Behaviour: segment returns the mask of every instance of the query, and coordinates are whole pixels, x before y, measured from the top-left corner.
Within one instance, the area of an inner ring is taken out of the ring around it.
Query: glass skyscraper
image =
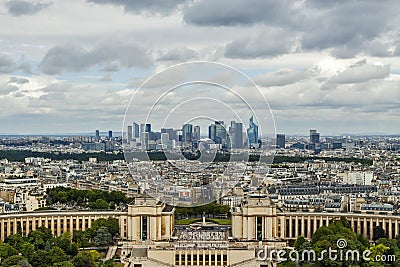
[[[258,125],[255,124],[253,118],[253,116],[252,115],[249,121],[249,129],[248,127],[247,132],[249,142],[250,146],[252,144],[258,144]]]

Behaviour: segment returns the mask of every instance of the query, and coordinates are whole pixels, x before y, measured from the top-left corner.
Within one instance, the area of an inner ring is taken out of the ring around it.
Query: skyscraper
[[[139,132],[140,136],[141,137],[143,132],[145,132],[145,124],[140,124],[140,134]]]
[[[258,144],[258,125],[255,124],[253,118],[253,116],[252,115],[249,121],[249,129],[248,127],[247,132],[249,143],[250,147],[253,144]]]
[[[99,141],[100,139],[100,134],[99,130],[96,130],[95,133],[95,137],[96,141]]]
[[[139,138],[140,136],[140,129],[139,124],[138,124],[134,122],[133,123],[133,138]]]
[[[151,131],[151,124],[140,124],[140,135],[144,132],[150,133]]]
[[[161,134],[166,133],[168,133],[169,136],[169,140],[176,140],[176,134],[172,128],[161,128]]]
[[[141,145],[142,149],[147,149],[145,150],[149,149],[149,132],[142,132],[141,139]]]
[[[127,141],[128,143],[132,142],[133,132],[133,128],[132,126],[128,126],[127,129]]]
[[[194,126],[194,129],[192,138],[197,141],[200,140],[200,126]]]
[[[236,123],[235,121],[231,121],[231,125],[229,129],[229,134],[232,148],[242,148],[243,146],[243,127],[242,123]]]
[[[190,142],[192,141],[193,125],[191,124],[184,124],[182,128],[182,141],[185,142]]]
[[[319,143],[320,141],[320,133],[317,132],[317,130],[310,130],[310,143],[314,143],[312,144]]]
[[[147,124],[149,123],[145,124],[145,132],[146,132],[150,133],[151,131],[151,124]]]
[[[161,133],[161,142],[163,149],[166,149],[167,147],[167,145],[169,141],[169,134],[167,133]]]
[[[279,148],[285,148],[285,134],[277,134],[276,137],[276,147]]]
[[[224,123],[223,121],[215,121],[215,123],[210,125],[209,128],[209,138],[213,140],[216,144],[222,144],[223,146],[227,144],[227,132],[225,128]]]
[[[108,132],[108,139],[111,139],[113,137],[113,133],[110,129]]]

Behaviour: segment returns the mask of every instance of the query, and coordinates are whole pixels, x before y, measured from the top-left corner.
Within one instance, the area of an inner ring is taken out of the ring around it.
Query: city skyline
[[[169,4],[140,4],[117,1],[51,1],[47,4],[37,1],[21,1],[11,0],[0,3],[0,52],[0,130],[2,134],[37,133],[66,133],[89,132],[97,128],[121,131],[124,111],[136,88],[152,74],[174,64],[190,61],[207,60],[227,64],[237,68],[255,81],[269,102],[275,119],[277,132],[306,134],[306,129],[324,129],[327,134],[354,133],[378,133],[400,134],[398,103],[399,99],[400,73],[398,21],[398,2],[378,3],[348,2],[335,5],[308,1],[300,2],[280,2],[256,1],[246,3],[239,1],[221,1],[173,2]],[[230,15],[215,13],[223,7],[229,7]],[[265,10],[275,10],[270,14],[265,14]],[[244,94],[252,95],[251,90]]]

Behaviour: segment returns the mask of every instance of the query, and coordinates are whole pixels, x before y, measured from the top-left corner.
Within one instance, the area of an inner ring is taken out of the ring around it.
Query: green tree
[[[99,246],[108,246],[111,242],[111,235],[109,232],[107,227],[100,227],[97,231],[94,240],[96,245]]]
[[[23,256],[27,258],[28,258],[35,253],[35,246],[32,244],[28,242],[24,242],[20,251],[22,255]]]
[[[6,243],[0,242],[0,259],[7,259],[7,258],[18,254],[18,251],[10,245]]]
[[[70,245],[67,251],[66,252],[68,255],[73,256],[77,255],[78,253],[79,247],[75,242],[71,242],[73,243],[70,243]]]
[[[105,261],[104,265],[101,267],[114,267],[114,263],[112,259]]]
[[[23,243],[25,242],[23,237],[19,234],[13,234],[15,235],[10,235],[10,236],[6,238],[5,242],[13,247],[18,250],[20,250],[22,246]]]
[[[71,262],[65,261],[61,262],[58,262],[53,264],[52,266],[55,267],[74,267],[74,266]]]
[[[385,230],[380,226],[378,225],[373,228],[373,235],[372,239],[375,241],[381,238],[386,238],[388,237]]]
[[[30,232],[28,236],[28,239],[30,243],[34,244],[37,249],[44,249],[47,241],[51,239],[52,237],[52,235],[51,230],[44,227],[40,227],[34,231]]]
[[[109,205],[106,200],[102,199],[98,199],[94,202],[90,203],[89,207],[92,209],[101,210],[105,210],[109,209]]]
[[[376,244],[382,244],[387,247],[389,248],[384,253],[384,255],[388,256],[387,259],[391,259],[389,257],[395,256],[395,260],[389,261],[389,260],[385,263],[389,266],[391,266],[395,267],[400,266],[400,250],[398,247],[396,240],[394,239],[380,238],[382,239],[377,240]]]
[[[381,257],[385,252],[385,251],[389,250],[389,247],[386,247],[384,244],[380,243],[382,244],[372,245],[371,245],[369,249],[372,253],[369,257],[372,261],[375,261],[376,257],[379,256]]]
[[[119,224],[119,223],[118,219],[110,217],[106,220],[105,226],[108,230],[112,237],[114,237],[119,234],[120,229]]]
[[[90,232],[91,231],[85,231],[77,230],[73,232],[73,234],[72,241],[78,244],[79,247],[88,247],[90,246],[90,242],[89,241],[91,237]]]
[[[1,267],[5,267],[18,266],[20,262],[24,261],[24,258],[22,256],[18,255],[14,255],[9,257],[3,261],[2,262]]]
[[[70,233],[68,232],[64,232],[60,237],[56,237],[54,240],[54,244],[60,248],[65,251],[68,251],[69,248],[71,243],[72,238]]]
[[[76,267],[96,267],[95,260],[93,256],[90,252],[86,251],[81,251],[72,259],[71,263]]]
[[[60,248],[56,246],[53,246],[50,250],[48,254],[52,264],[59,262],[62,262],[67,260],[68,258],[66,253]]]
[[[48,254],[45,250],[36,250],[33,254],[29,256],[28,260],[31,265],[37,267],[47,267],[51,265],[51,260]]]
[[[298,251],[302,251],[304,248],[309,246],[309,242],[302,236],[299,236],[296,240],[294,244],[295,249]]]

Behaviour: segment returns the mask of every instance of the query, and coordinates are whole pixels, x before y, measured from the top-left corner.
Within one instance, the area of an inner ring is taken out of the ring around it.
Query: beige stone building
[[[20,233],[25,236],[40,226],[44,226],[50,229],[54,235],[60,235],[65,232],[73,233],[74,230],[85,230],[91,227],[93,221],[99,218],[113,217],[118,219],[120,227],[120,241],[118,247],[121,252],[121,260],[128,266],[139,267],[164,266],[274,266],[274,262],[259,261],[256,256],[258,251],[265,246],[273,248],[281,248],[286,246],[286,240],[294,239],[301,235],[309,238],[319,227],[343,216],[348,219],[353,230],[371,239],[375,226],[381,226],[387,233],[390,239],[400,234],[400,216],[395,215],[359,213],[297,212],[286,212],[278,209],[266,196],[253,196],[245,199],[240,207],[236,208],[232,216],[232,225],[225,227],[205,223],[197,225],[185,226],[174,226],[174,208],[149,198],[136,198],[126,211],[50,211],[28,212],[9,214],[0,214],[0,234],[1,240],[12,234]]]

